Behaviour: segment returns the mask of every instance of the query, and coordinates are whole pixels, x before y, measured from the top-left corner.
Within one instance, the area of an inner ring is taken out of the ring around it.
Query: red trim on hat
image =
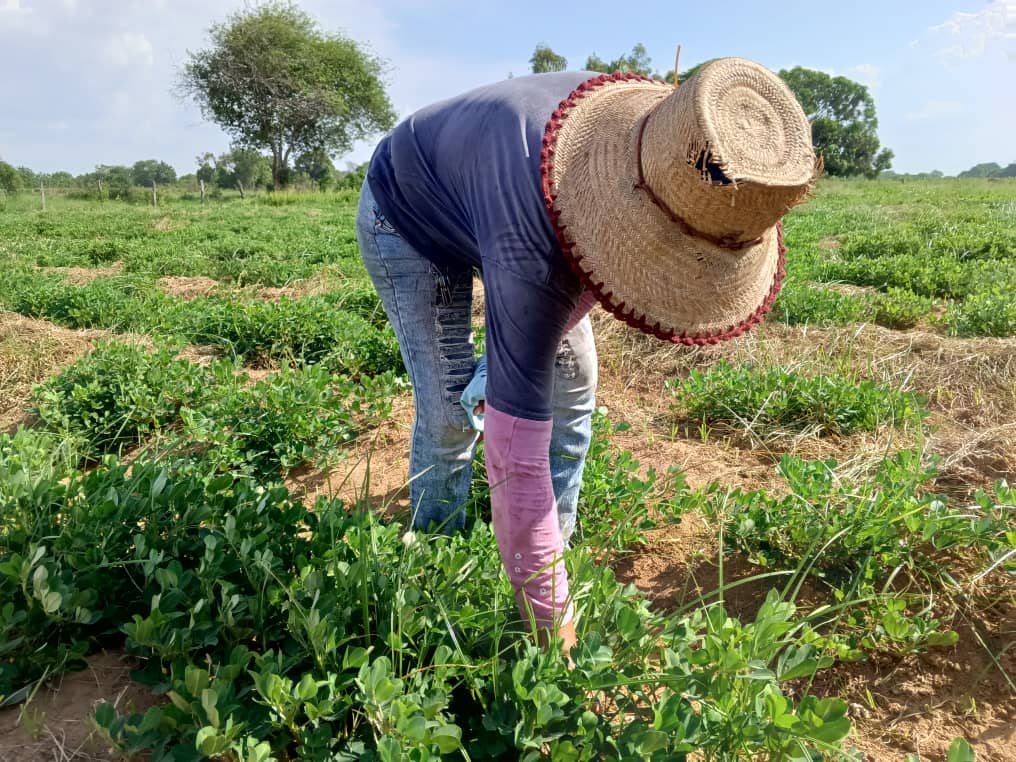
[[[593,281],[593,271],[586,271],[581,264],[583,256],[575,251],[575,244],[560,221],[560,211],[555,207],[556,195],[551,187],[557,133],[569,111],[588,93],[612,82],[633,81],[651,82],[656,81],[640,75],[616,73],[596,76],[580,84],[554,111],[545,129],[541,153],[541,175],[544,200],[560,246],[569,264],[586,288],[595,295],[604,308],[625,323],[659,339],[690,346],[714,344],[740,336],[762,321],[771,308],[781,288],[785,273],[785,248],[781,223],[777,223],[778,261],[773,283],[765,300],[752,315],[738,324],[718,333],[687,335],[661,329],[659,322],[652,324],[647,322],[645,315],[636,316],[635,309],[625,310],[625,302],[614,306],[610,300],[613,292],[604,290],[606,284]]]

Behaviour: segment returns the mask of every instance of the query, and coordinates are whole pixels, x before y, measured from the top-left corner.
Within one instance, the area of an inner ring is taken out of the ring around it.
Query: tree
[[[296,170],[306,175],[317,184],[320,189],[324,190],[333,183],[335,176],[335,167],[327,152],[321,149],[317,149],[300,155],[294,164]]]
[[[612,73],[616,72],[636,74],[649,77],[659,77],[653,73],[651,60],[645,47],[642,43],[637,43],[627,56],[623,55],[609,62],[604,61],[595,52],[587,58],[585,69],[591,71],[597,71],[607,73]]]
[[[42,179],[47,187],[60,187],[64,188],[71,187],[74,183],[74,177],[68,171],[58,171],[44,175],[36,175],[36,179]]]
[[[168,185],[176,182],[177,176],[175,169],[166,163],[153,159],[141,160],[133,164],[132,173],[134,185],[149,187],[154,182],[159,185]]]
[[[1001,166],[995,162],[980,163],[965,171],[958,174],[958,178],[975,178],[998,177],[1003,170]]]
[[[530,61],[531,69],[534,74],[541,73],[563,71],[567,69],[567,61],[565,57],[556,53],[547,45],[540,43],[536,47]]]
[[[880,150],[874,101],[865,86],[842,76],[833,77],[823,72],[797,67],[791,70],[780,70],[779,75],[795,94],[812,124],[812,137],[816,152],[823,156],[826,171],[829,175],[874,177],[890,167],[894,152],[888,149]]]
[[[87,187],[98,190],[100,186],[105,190],[109,198],[119,198],[128,199],[134,182],[132,169],[126,166],[112,165],[98,165],[94,172],[79,178]]]
[[[210,184],[214,182],[216,178],[216,160],[214,154],[210,152],[206,152],[196,157],[198,168],[195,174],[197,180]]]
[[[272,169],[271,164],[267,158],[256,151],[244,148],[236,148],[231,151],[220,156],[217,161],[217,177],[219,186],[225,188],[236,188],[241,192],[241,198],[245,196],[247,190],[265,186],[272,178]]]
[[[16,168],[6,162],[0,161],[0,189],[9,193],[18,193],[23,187],[23,183],[22,176]]]
[[[194,98],[205,116],[219,124],[232,137],[235,146],[271,152],[272,179],[277,187],[283,185],[290,157],[321,148],[334,155],[348,151],[354,141],[391,127],[396,118],[382,82],[382,61],[356,42],[341,35],[324,33],[310,16],[289,3],[274,1],[242,10],[210,28],[211,47],[191,54],[181,72],[178,86],[182,95]]]
[[[37,186],[39,181],[42,177],[41,175],[37,175],[32,169],[24,166],[20,166],[15,169],[20,176],[23,187],[33,188]]]

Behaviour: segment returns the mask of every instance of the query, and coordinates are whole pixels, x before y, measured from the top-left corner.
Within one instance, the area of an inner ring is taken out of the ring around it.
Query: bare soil
[[[40,691],[27,704],[0,709],[0,762],[112,762],[122,760],[122,756],[109,752],[90,719],[97,702],[110,701],[122,712],[143,712],[157,703],[157,699],[146,687],[132,681],[129,673],[136,666],[130,658],[115,652],[102,652],[89,657],[86,670],[62,675]]]

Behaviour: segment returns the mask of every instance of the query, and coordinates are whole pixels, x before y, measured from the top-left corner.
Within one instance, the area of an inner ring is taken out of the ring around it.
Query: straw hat
[[[760,321],[772,305],[783,279],[785,258],[779,219],[807,196],[819,171],[811,140],[810,124],[787,85],[764,67],[744,59],[731,58],[712,61],[679,87],[633,75],[603,75],[586,81],[563,101],[548,123],[543,141],[542,176],[544,197],[564,253],[585,284],[614,315],[659,338],[685,344],[710,344],[739,335]]]

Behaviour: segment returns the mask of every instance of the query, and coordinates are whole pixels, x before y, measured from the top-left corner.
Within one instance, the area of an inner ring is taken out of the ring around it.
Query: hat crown
[[[739,58],[723,58],[709,63],[659,103],[647,117],[640,155],[647,187],[674,212],[706,236],[734,241],[752,241],[766,232],[792,207],[804,200],[814,183],[816,166],[809,122],[796,98],[779,77],[757,63]]]

